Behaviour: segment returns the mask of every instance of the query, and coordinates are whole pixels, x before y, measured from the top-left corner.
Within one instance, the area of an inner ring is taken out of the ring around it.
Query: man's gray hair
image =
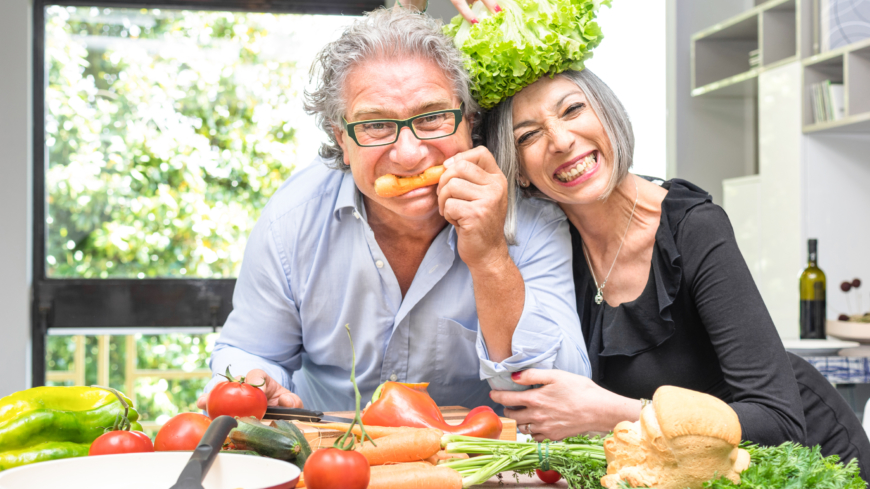
[[[309,115],[314,115],[318,125],[327,135],[328,141],[321,146],[319,153],[331,168],[349,172],[349,167],[343,163],[343,152],[336,139],[334,129],[343,130],[342,118],[345,114],[346,106],[344,89],[347,76],[355,67],[369,60],[422,59],[431,61],[438,65],[452,83],[454,93],[464,104],[464,117],[471,123],[479,109],[470,92],[470,79],[464,68],[463,56],[455,47],[452,39],[442,33],[440,21],[412,9],[400,8],[380,8],[368,13],[345,30],[339,39],[326,45],[317,56],[312,66],[310,76],[312,81],[316,80],[316,87],[310,92],[306,90],[304,97],[304,108]]]
[[[611,89],[590,70],[586,69],[582,71],[567,71],[557,75],[573,81],[583,92],[592,109],[600,120],[610,141],[614,156],[613,169],[606,189],[600,198],[606,199],[617,185],[627,176],[633,163],[634,137],[632,126],[626,110]],[[514,140],[512,110],[513,96],[503,100],[485,116],[484,125],[486,145],[493,154],[499,166],[507,178],[509,203],[505,226],[505,233],[509,240],[514,240],[516,236],[518,187],[522,189],[524,196],[550,199],[533,185],[523,188],[518,186],[517,179],[520,174],[520,160]]]

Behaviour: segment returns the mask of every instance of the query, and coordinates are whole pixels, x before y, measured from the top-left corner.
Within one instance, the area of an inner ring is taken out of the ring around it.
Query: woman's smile
[[[591,151],[575,158],[557,168],[552,177],[560,184],[566,186],[575,186],[591,178],[599,168],[599,151]]]

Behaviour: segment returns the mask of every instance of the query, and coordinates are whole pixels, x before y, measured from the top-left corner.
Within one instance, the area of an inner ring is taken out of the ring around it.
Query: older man
[[[366,398],[384,381],[429,382],[432,397],[442,405],[490,405],[488,379],[497,388],[510,385],[509,372],[531,367],[560,368],[588,375],[589,365],[575,309],[570,263],[571,245],[565,218],[553,204],[535,201],[523,202],[517,214],[520,230],[510,246],[503,232],[507,205],[507,182],[484,147],[472,148],[472,125],[478,107],[471,97],[460,55],[431,18],[402,9],[380,9],[355,22],[340,38],[323,49],[316,62],[319,77],[317,89],[306,95],[306,106],[331,139],[321,150],[321,163],[295,173],[273,196],[249,239],[234,295],[234,307],[212,355],[211,369],[221,374],[229,364],[234,374],[247,373],[252,384],[262,377],[270,404],[324,410],[353,409],[354,397],[350,382],[351,352],[344,325],[349,323],[356,349],[356,380]],[[412,176],[441,163],[447,168],[439,183],[388,199],[374,192],[374,180],[383,175]],[[511,351],[512,344],[533,345],[521,351]]]

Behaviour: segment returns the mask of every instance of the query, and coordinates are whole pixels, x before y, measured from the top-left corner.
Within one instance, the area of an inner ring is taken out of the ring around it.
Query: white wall
[[[722,204],[722,180],[744,176],[755,172],[754,103],[749,99],[691,97],[691,78],[690,39],[693,34],[752,8],[753,0],[666,0],[667,8],[667,176],[683,178],[696,184],[710,193],[717,204]]]
[[[29,75],[30,69],[31,6],[29,0],[1,0],[0,5],[0,98],[0,203],[0,360],[3,369],[0,378],[0,397],[29,387],[29,283],[30,271],[29,252],[30,166],[31,142],[29,129],[31,122],[29,107],[31,99]]]
[[[804,136],[804,186],[805,204],[800,260],[802,266],[806,259],[806,238],[819,238],[819,267],[825,272],[827,281],[827,311],[829,319],[836,319],[839,314],[854,314],[859,312],[859,300],[856,292],[851,292],[848,298],[839,287],[844,280],[861,279],[863,285],[859,288],[861,313],[870,311],[870,156],[870,138],[866,135],[832,135],[810,134]]]
[[[666,10],[664,0],[615,0],[611,8],[603,7],[599,14],[599,21],[604,33],[604,40],[594,51],[594,57],[585,65],[612,88],[625,107],[631,119],[635,135],[634,173],[666,178]]]

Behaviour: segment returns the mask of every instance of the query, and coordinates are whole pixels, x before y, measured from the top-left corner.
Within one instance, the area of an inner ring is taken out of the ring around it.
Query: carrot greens
[[[600,480],[606,473],[607,466],[603,446],[604,438],[579,436],[556,443],[520,442],[484,439],[447,434],[441,438],[441,446],[447,453],[465,453],[473,456],[467,459],[451,459],[439,462],[438,466],[450,467],[460,473],[465,488],[480,484],[501,472],[511,471],[530,475],[537,469],[558,471],[573,489],[601,489]],[[855,459],[844,465],[836,455],[823,457],[818,446],[811,448],[788,442],[772,447],[764,447],[744,441],[740,446],[750,452],[751,464],[741,475],[741,484],[737,485],[725,478],[708,481],[703,485],[707,489],[864,489],[866,485],[859,475],[859,468]]]

